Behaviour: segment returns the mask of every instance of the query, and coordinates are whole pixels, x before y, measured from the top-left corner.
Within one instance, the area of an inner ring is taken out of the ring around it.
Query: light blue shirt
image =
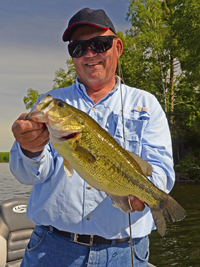
[[[10,167],[13,174],[19,182],[26,184],[34,185],[28,202],[27,217],[36,224],[41,225],[51,225],[60,230],[82,234],[95,234],[108,239],[121,238],[129,236],[129,226],[128,215],[113,206],[110,198],[103,192],[90,188],[86,182],[75,172],[70,180],[63,169],[63,159],[54,149],[50,143],[46,146],[42,153],[39,157],[32,159],[26,157],[22,152],[18,143],[15,142],[10,153]],[[76,80],[76,84],[66,88],[62,88],[48,92],[52,96],[63,100],[79,109],[83,110],[94,119],[105,129],[124,147],[123,127],[122,116],[122,107],[121,103],[123,102],[123,108],[125,131],[126,149],[138,154],[152,165],[153,169],[153,176],[151,180],[156,186],[168,193],[172,189],[175,179],[174,174],[170,132],[165,114],[162,109],[156,98],[148,92],[127,86],[122,84],[120,89],[120,79],[116,76],[117,82],[115,88],[96,104],[88,97],[85,87]],[[146,236],[155,228],[151,213],[147,206],[144,211],[131,213],[132,231],[133,238]],[[38,102],[45,96],[41,96],[37,102]]]

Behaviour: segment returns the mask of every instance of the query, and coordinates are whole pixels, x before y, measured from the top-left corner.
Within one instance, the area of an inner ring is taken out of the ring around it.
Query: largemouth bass
[[[152,166],[136,154],[128,152],[119,145],[115,139],[94,120],[84,112],[66,103],[59,99],[55,99],[51,96],[47,94],[36,106],[36,108],[27,115],[27,119],[32,119],[37,118],[38,122],[46,123],[49,133],[51,143],[55,150],[64,158],[64,168],[69,178],[71,178],[74,170],[89,184],[98,190],[106,192],[111,198],[114,206],[119,208],[126,213],[130,212],[131,208],[128,196],[133,195],[143,201],[149,206],[158,231],[161,236],[165,235],[166,227],[165,216],[171,223],[182,219],[186,216],[186,212],[172,197],[156,187],[147,177],[152,175]]]

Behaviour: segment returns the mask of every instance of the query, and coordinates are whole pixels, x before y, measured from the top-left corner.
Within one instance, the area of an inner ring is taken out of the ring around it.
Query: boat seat
[[[27,199],[23,198],[17,198],[13,199],[10,199],[0,203],[0,267],[20,267],[21,261],[23,257],[25,249],[29,241],[30,237],[35,225],[31,221],[30,222],[26,216]]]

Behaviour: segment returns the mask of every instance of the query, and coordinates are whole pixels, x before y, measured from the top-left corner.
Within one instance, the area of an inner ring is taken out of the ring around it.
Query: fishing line
[[[126,143],[125,132],[125,128],[124,111],[123,99],[122,88],[122,84],[121,86],[122,80],[124,84],[122,71],[121,67],[120,60],[118,60],[118,74],[120,78],[120,87],[121,103],[122,116],[123,130],[124,147],[125,151],[126,149]],[[132,263],[132,267],[134,267],[133,250],[133,242],[132,235],[131,220],[131,216],[129,211],[128,216],[129,222],[130,238],[131,257]]]

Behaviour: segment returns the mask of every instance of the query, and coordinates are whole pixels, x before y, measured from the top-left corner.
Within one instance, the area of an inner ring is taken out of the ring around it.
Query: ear
[[[116,42],[116,46],[118,59],[119,59],[123,51],[123,44],[121,39],[119,38],[117,38]]]

